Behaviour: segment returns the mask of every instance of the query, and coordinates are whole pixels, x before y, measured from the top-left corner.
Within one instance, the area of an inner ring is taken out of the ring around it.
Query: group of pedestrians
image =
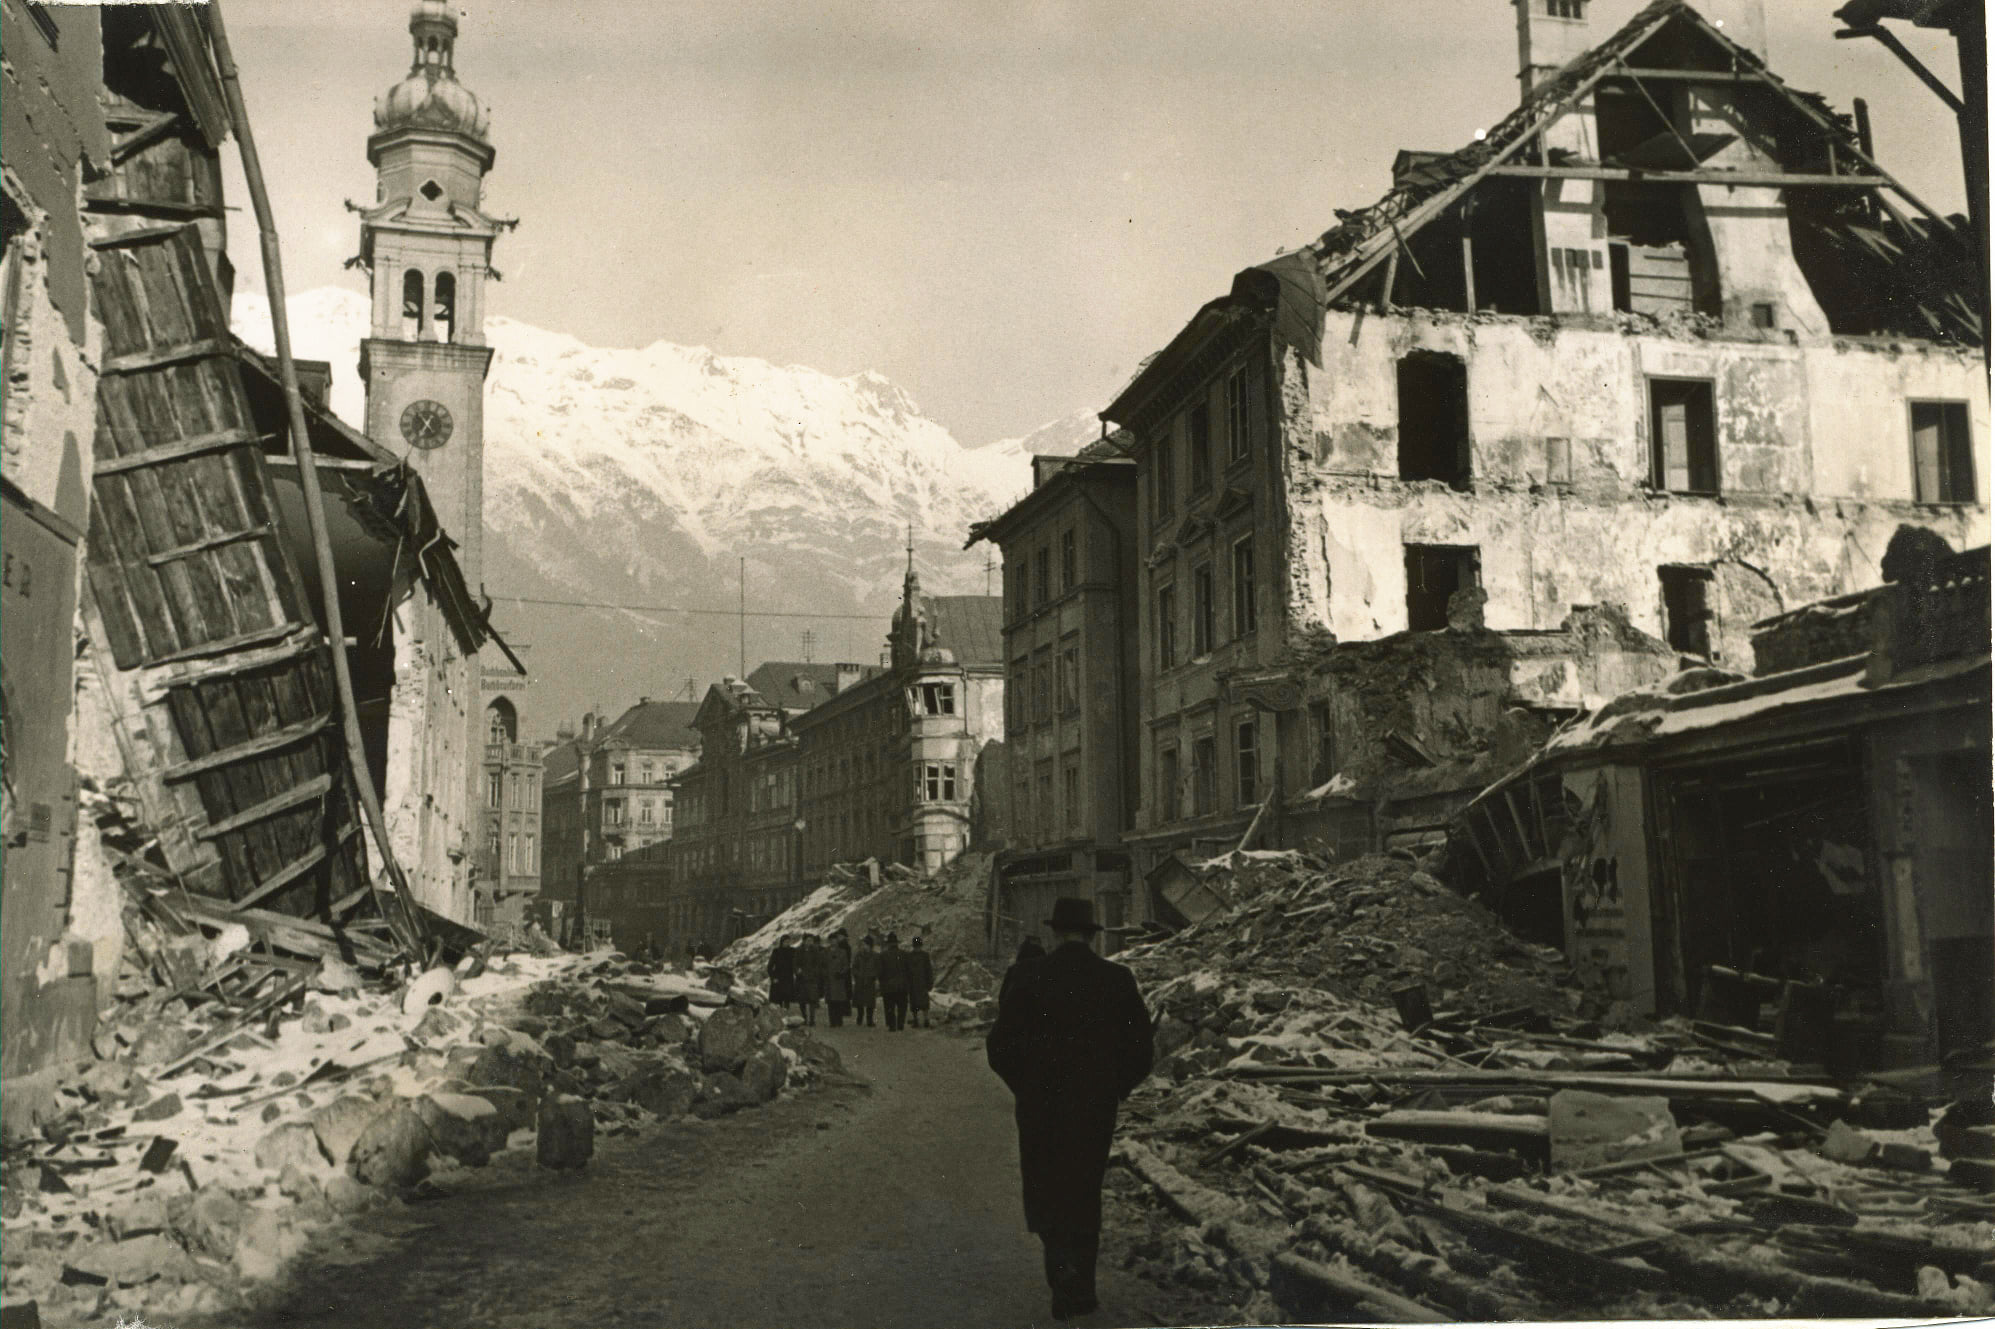
[[[887,932],[883,942],[869,931],[856,951],[843,931],[822,937],[812,934],[789,934],[782,937],[771,954],[767,971],[770,1000],[780,1007],[795,1005],[807,1026],[816,1026],[819,1002],[826,1006],[830,1027],[842,1027],[849,1014],[855,1025],[875,1026],[876,1005],[883,1008],[887,1030],[898,1031],[913,1023],[915,1027],[929,1028],[930,996],[934,980],[933,961],[919,936],[913,938],[908,949],[901,949],[897,933]]]

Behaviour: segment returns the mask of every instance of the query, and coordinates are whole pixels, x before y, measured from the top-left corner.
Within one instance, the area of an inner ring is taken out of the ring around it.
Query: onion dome
[[[446,0],[417,0],[408,23],[414,46],[414,61],[408,76],[382,94],[375,104],[374,119],[377,133],[407,127],[459,133],[485,141],[490,115],[474,94],[455,79],[454,46],[458,23]]]

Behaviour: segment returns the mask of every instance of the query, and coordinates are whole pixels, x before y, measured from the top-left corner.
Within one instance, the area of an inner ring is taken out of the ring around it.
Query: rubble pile
[[[257,1298],[304,1248],[311,1232],[350,1213],[450,1186],[452,1175],[513,1150],[544,1169],[585,1167],[599,1137],[631,1132],[651,1121],[715,1117],[759,1105],[838,1069],[838,1057],[760,1002],[718,990],[726,981],[627,961],[617,955],[471,955],[406,978],[393,956],[352,935],[313,962],[299,958],[313,925],[286,918],[281,926],[307,929],[289,951],[243,935],[280,926],[255,917],[167,938],[139,916],[118,1007],[107,1014],[93,1061],[55,1068],[27,1111],[9,1113],[0,1165],[0,1207],[9,1231],[0,1280],[7,1302],[34,1301],[51,1313],[103,1321],[117,1309],[187,1315]],[[145,970],[163,962],[184,981],[168,987]],[[261,970],[241,991],[226,976]]]
[[[986,964],[990,854],[967,852],[928,877],[898,863],[872,869],[868,864],[834,864],[817,890],[749,935],[728,945],[715,960],[739,981],[765,994],[769,956],[783,936],[808,932],[822,938],[842,930],[857,944],[864,935],[896,933],[904,947],[917,935],[931,955],[936,977],[932,999],[934,1020],[960,1027],[976,1027],[995,1018],[996,979]],[[872,885],[872,871],[878,871],[879,885]]]
[[[1995,1116],[1986,1073],[1889,1073],[1850,1085],[1776,1058],[1764,1037],[1682,1020],[1646,1026],[1579,993],[1555,954],[1507,936],[1497,921],[1402,860],[1374,858],[1331,866],[1301,854],[1235,856],[1206,881],[1225,905],[1183,933],[1118,955],[1138,972],[1157,1017],[1158,1072],[1127,1103],[1118,1151],[1123,1189],[1164,1208],[1124,1262],[1146,1277],[1228,1300],[1238,1322],[1974,1315],[1995,1310]]]

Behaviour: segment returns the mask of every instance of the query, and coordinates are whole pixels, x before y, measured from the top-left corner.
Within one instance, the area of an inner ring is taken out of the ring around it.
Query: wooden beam
[[[1473,254],[1472,237],[1467,218],[1463,216],[1460,238],[1461,258],[1463,269],[1465,304],[1465,312],[1472,314],[1477,311],[1477,299],[1473,266]]]
[[[1758,74],[1729,70],[1708,70],[1639,68],[1617,64],[1608,77],[1664,81],[1717,84],[1757,83],[1763,81]]]
[[[161,773],[160,778],[167,781],[180,780],[211,770],[266,755],[304,740],[323,731],[331,720],[330,713],[323,713],[298,723],[276,730],[245,743],[223,749],[167,767]]]
[[[1874,189],[1892,186],[1892,181],[1880,175],[1860,175],[1713,170],[1678,171],[1647,170],[1599,165],[1576,166],[1503,165],[1491,169],[1490,175],[1519,178],[1704,184],[1743,187],[1840,187]]]
[[[288,810],[322,798],[331,789],[331,775],[322,774],[196,832],[198,839],[217,838]]]

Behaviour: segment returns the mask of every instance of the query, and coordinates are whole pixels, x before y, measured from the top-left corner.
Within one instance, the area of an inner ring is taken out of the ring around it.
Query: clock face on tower
[[[410,403],[401,415],[400,427],[403,437],[413,446],[426,450],[441,447],[449,440],[453,430],[453,419],[448,409],[442,404],[433,400],[423,399]]]

